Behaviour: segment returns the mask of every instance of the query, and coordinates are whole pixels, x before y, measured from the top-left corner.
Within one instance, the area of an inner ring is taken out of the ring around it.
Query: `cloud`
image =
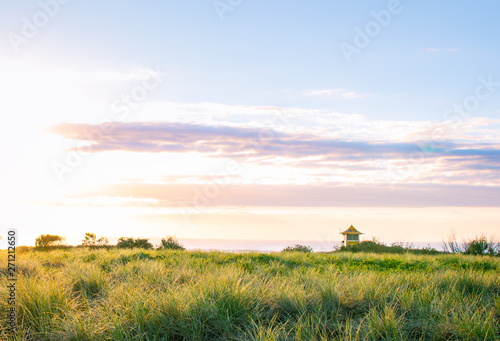
[[[115,122],[103,132],[99,125],[66,123],[51,127],[49,131],[69,139],[85,141],[92,144],[85,146],[86,151],[93,152],[113,151],[148,152],[154,153],[163,152],[195,152],[211,154],[220,157],[236,157],[243,155],[249,155],[257,157],[273,157],[284,156],[292,158],[298,158],[314,156],[323,156],[347,158],[367,156],[372,157],[382,157],[395,156],[399,154],[418,152],[420,148],[415,143],[405,142],[373,142],[339,139],[319,136],[308,133],[285,133],[270,129],[201,125],[181,123],[166,123],[162,122],[140,123],[123,123]],[[443,147],[453,147],[448,143],[443,143]]]
[[[96,153],[110,151],[122,151],[138,153],[197,153],[212,158],[231,159],[263,166],[293,167],[302,169],[302,173],[314,179],[314,171],[330,172],[333,177],[342,177],[347,181],[365,182],[370,181],[379,182],[424,181],[451,183],[497,184],[500,180],[497,170],[500,165],[500,143],[444,140],[430,141],[376,141],[330,137],[329,135],[306,132],[282,132],[270,129],[243,127],[216,126],[186,123],[164,122],[116,122],[102,128],[98,125],[65,123],[49,128],[50,131],[66,138],[80,141],[81,146],[71,148],[77,151]]]
[[[471,186],[428,184],[407,184],[395,186],[370,184],[350,186],[336,184],[312,185],[295,185],[291,184],[275,185],[266,185],[218,184],[214,182],[208,185],[182,184],[125,184],[109,185],[97,191],[90,191],[70,200],[69,204],[92,202],[91,198],[109,198],[105,200],[120,203],[120,198],[128,198],[129,205],[143,205],[146,201],[150,206],[171,207],[186,207],[198,210],[209,207],[391,207],[500,207],[500,188],[484,186]]]
[[[331,97],[335,97],[347,99],[353,99],[367,97],[367,95],[362,95],[355,92],[344,89],[329,89],[325,90],[306,90],[302,92],[302,95],[305,96],[310,97],[314,96]]]

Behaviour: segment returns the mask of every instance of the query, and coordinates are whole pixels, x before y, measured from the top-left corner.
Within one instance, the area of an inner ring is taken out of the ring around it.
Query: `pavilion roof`
[[[344,231],[339,234],[341,234],[345,235],[346,234],[364,234],[360,232],[353,226],[352,224],[349,228]]]

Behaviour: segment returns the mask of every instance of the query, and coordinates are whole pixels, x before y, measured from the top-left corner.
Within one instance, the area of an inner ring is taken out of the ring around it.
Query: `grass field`
[[[236,254],[213,252],[195,252],[104,249],[72,249],[47,252],[28,252],[17,255],[18,279],[17,284],[18,340],[500,340],[500,257],[452,255],[387,255],[340,253],[319,254],[311,253]],[[1,257],[2,280],[0,288],[3,324],[6,325],[7,294],[6,267],[7,256],[4,251]]]

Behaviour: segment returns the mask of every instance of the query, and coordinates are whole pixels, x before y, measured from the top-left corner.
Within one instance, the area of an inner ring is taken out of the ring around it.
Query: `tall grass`
[[[496,340],[500,339],[500,258],[457,255],[382,255],[359,253],[316,254],[312,253],[235,254],[215,252],[194,252],[105,249],[93,250],[73,249],[47,252],[29,252],[18,255],[18,340]],[[6,278],[2,272],[0,294],[6,298]],[[1,254],[0,272],[5,270],[6,254]],[[3,310],[7,308],[4,298],[0,303]],[[2,310],[2,325],[6,325],[5,314]]]

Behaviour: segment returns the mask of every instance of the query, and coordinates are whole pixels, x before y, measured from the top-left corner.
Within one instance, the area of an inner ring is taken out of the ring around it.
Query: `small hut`
[[[355,229],[353,225],[352,224],[349,228],[342,232],[341,233],[344,237],[343,245],[347,246],[357,244],[360,242],[360,234],[364,234]]]

